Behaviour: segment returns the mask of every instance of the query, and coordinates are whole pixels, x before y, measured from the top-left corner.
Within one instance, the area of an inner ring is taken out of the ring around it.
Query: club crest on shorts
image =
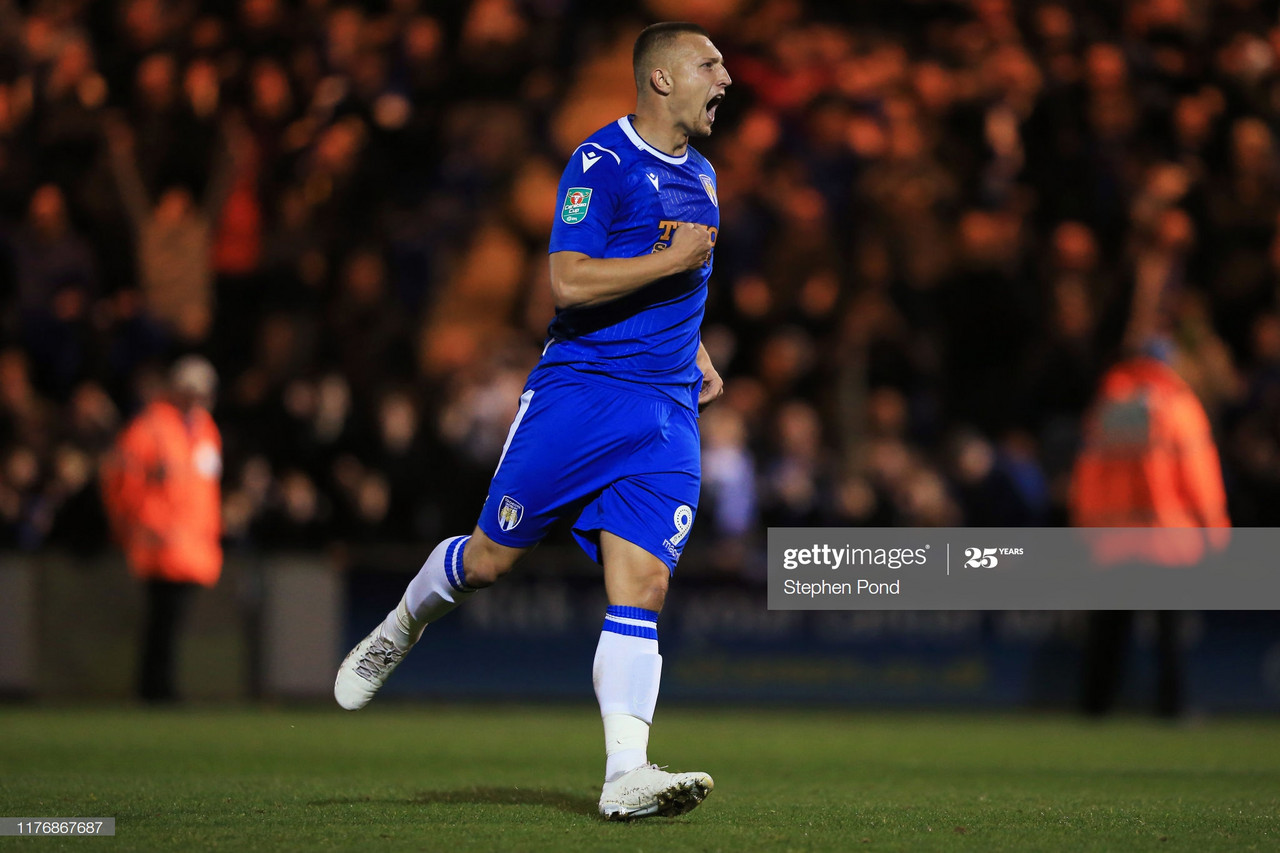
[[[509,531],[517,527],[523,517],[524,507],[510,496],[504,495],[498,509],[498,516],[499,526],[502,531]]]
[[[718,200],[714,183],[710,177],[704,174],[699,174],[699,180],[707,193],[713,205],[718,208]]]
[[[561,214],[562,221],[568,224],[575,224],[586,218],[592,193],[592,188],[572,187],[567,190]]]

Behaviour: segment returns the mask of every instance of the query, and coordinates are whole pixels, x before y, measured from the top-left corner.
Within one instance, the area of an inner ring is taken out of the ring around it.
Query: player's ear
[[[673,81],[671,73],[666,68],[655,68],[650,75],[650,83],[653,89],[658,93],[664,95],[670,95],[673,85]]]

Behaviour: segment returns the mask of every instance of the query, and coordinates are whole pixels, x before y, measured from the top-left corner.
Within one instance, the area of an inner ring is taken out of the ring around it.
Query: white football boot
[[[408,650],[401,650],[382,634],[380,624],[346,656],[339,668],[334,687],[335,698],[340,706],[349,711],[359,710],[366,706],[406,655]]]
[[[687,813],[701,803],[714,787],[714,782],[708,774],[700,772],[669,773],[654,765],[642,765],[604,784],[598,810],[606,820],[626,820],[650,816],[674,816]]]

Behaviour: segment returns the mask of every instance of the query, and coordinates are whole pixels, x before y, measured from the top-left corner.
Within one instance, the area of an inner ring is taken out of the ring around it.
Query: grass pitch
[[[602,764],[599,724],[594,707],[390,706],[349,714],[336,710],[177,710],[0,708],[0,817],[117,817],[117,836],[107,839],[0,838],[0,849],[469,851],[1044,850],[1272,850],[1280,848],[1280,720],[1212,722],[1190,730],[1135,720],[1091,724],[1069,718],[908,715],[660,708],[649,754],[674,769],[706,769],[716,778],[716,790],[700,808],[680,818],[607,825],[594,815]]]

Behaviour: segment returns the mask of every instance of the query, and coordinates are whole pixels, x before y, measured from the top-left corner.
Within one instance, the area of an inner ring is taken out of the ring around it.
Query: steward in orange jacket
[[[1219,459],[1206,413],[1192,390],[1170,366],[1158,358],[1144,355],[1123,360],[1107,373],[1085,422],[1083,446],[1073,473],[1070,501],[1071,523],[1080,528],[1112,528],[1086,532],[1096,566],[1104,569],[1130,563],[1184,568],[1198,564],[1208,550],[1222,550],[1230,540],[1229,522]],[[1099,610],[1090,614],[1082,662],[1080,706],[1090,716],[1109,713],[1118,698],[1125,655],[1134,619],[1133,611]],[[1179,614],[1170,610],[1156,612],[1156,712],[1171,719],[1183,712],[1184,685]]]
[[[1121,361],[1106,374],[1085,424],[1083,447],[1077,460],[1071,486],[1070,507],[1072,526],[1118,528],[1229,528],[1220,462],[1207,417],[1195,393],[1168,364],[1147,355]],[[1169,566],[1195,565],[1204,555],[1206,538],[1196,531],[1181,533],[1111,533],[1093,538],[1095,556],[1102,565],[1132,560]],[[1224,530],[1209,536],[1208,546],[1216,550],[1225,546],[1230,534]]]
[[[115,535],[124,550],[132,572],[140,578],[214,586],[222,569],[220,476],[222,444],[220,434],[208,410],[216,377],[206,360],[190,356],[179,361],[172,372],[170,394],[150,403],[127,427],[104,465],[102,480],[105,506]]]

